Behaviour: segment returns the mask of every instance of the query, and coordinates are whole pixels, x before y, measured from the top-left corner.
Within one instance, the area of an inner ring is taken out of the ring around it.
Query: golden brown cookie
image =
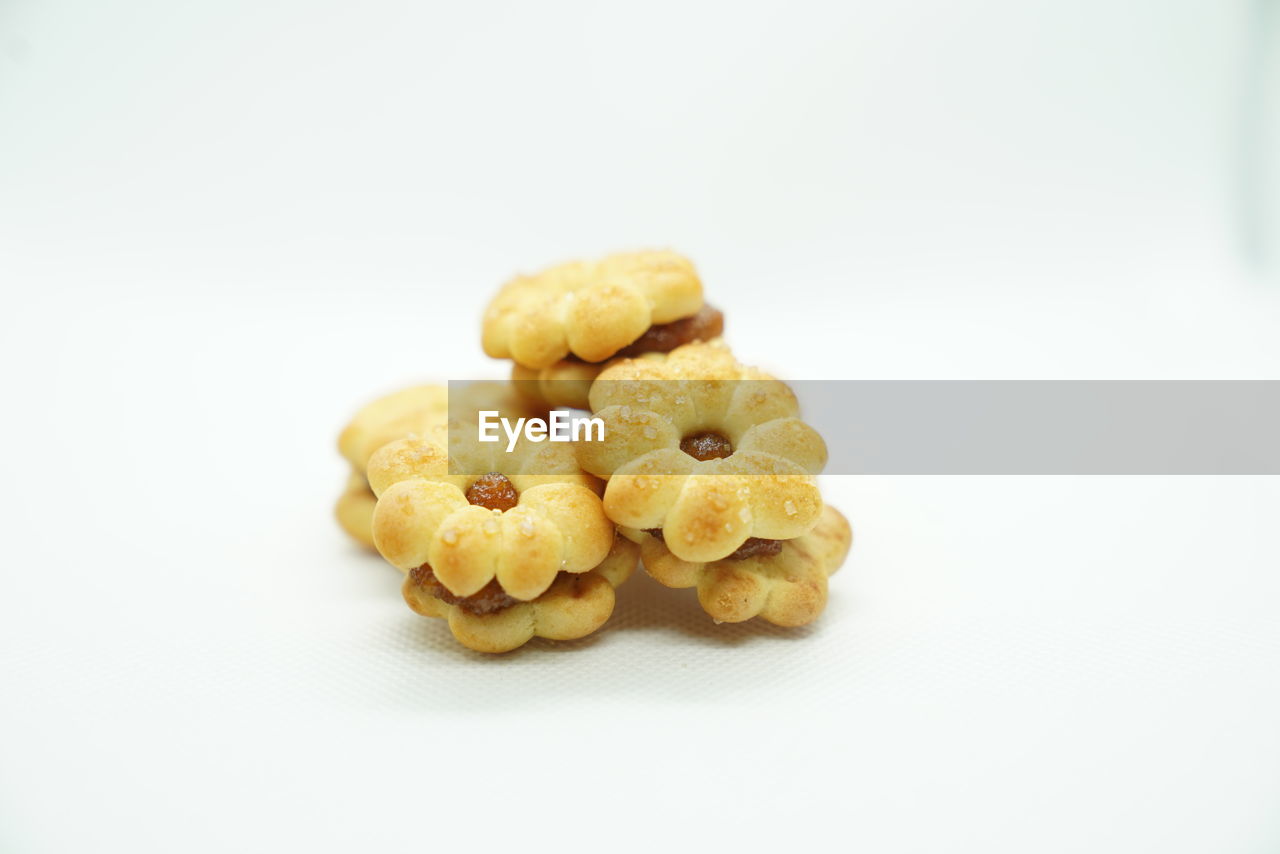
[[[544,593],[560,571],[574,574],[590,571],[603,560],[613,542],[614,528],[604,514],[598,481],[578,467],[571,444],[520,440],[510,453],[504,443],[479,443],[472,429],[450,430],[449,445],[423,436],[395,441],[374,452],[366,472],[378,501],[372,519],[373,540],[381,555],[404,572],[429,563],[437,579],[456,597],[473,596],[495,579],[503,592],[526,602]]]
[[[484,380],[465,383],[454,383],[450,385],[449,416],[452,420],[474,423],[476,414],[482,410],[497,410],[510,417],[541,417],[547,415],[548,407],[542,403],[526,399],[510,382],[499,380]]]
[[[615,600],[614,589],[628,578],[636,566],[640,547],[620,536],[615,536],[612,546],[603,561],[593,569],[579,574],[560,572],[546,591],[530,601],[524,602],[488,591],[470,598],[454,596],[436,579],[428,566],[416,568],[407,575],[403,587],[404,599],[414,611],[425,616],[447,619],[451,632],[459,642],[471,649],[488,653],[506,652],[521,646],[536,636],[554,640],[571,640],[589,635],[605,623],[613,611]]]
[[[364,476],[353,471],[349,476],[347,485],[337,502],[335,508],[335,516],[341,528],[353,539],[360,544],[370,549],[374,548],[371,529],[372,518],[376,499]]]
[[[825,608],[828,594],[828,579],[844,562],[852,542],[852,532],[847,518],[827,504],[815,528],[803,536],[783,542],[776,554],[705,562],[688,562],[676,557],[658,537],[648,537],[641,542],[642,560],[648,574],[666,586],[678,588],[696,587],[699,601],[705,611],[718,622],[740,622],[756,616],[780,626],[800,626],[814,621]]]
[[[625,358],[663,358],[669,350],[640,350],[631,355],[617,357],[597,363],[589,363],[574,359],[561,360],[541,369],[533,369],[513,362],[511,376],[512,386],[531,405],[552,408],[563,407],[588,410],[590,389],[594,381],[602,371]],[[720,347],[726,347],[717,327],[716,335],[690,339],[689,343],[702,341]],[[623,351],[628,353],[644,343],[638,342]]]
[[[571,356],[590,363],[609,359],[657,327],[695,316],[703,306],[702,284],[691,261],[671,251],[641,251],[612,254],[596,262],[571,262],[553,267],[536,274],[519,276],[507,283],[489,305],[483,318],[482,341],[485,352],[494,358],[508,358],[537,371]]]
[[[370,525],[376,499],[365,478],[365,468],[372,452],[391,441],[412,436],[424,436],[439,444],[447,443],[450,410],[455,417],[468,418],[481,409],[494,409],[518,416],[545,415],[545,407],[520,398],[507,382],[481,381],[454,389],[455,398],[450,406],[450,390],[440,385],[422,385],[410,387],[374,400],[358,411],[342,431],[338,441],[339,451],[353,467],[348,482],[335,507],[335,515],[342,529],[363,546],[374,548]]]
[[[353,469],[362,473],[372,453],[383,444],[405,436],[443,429],[448,419],[448,389],[440,385],[417,385],[383,396],[362,407],[340,433],[338,441],[339,452],[351,463]]]
[[[340,433],[338,440],[339,453],[352,465],[347,485],[335,505],[335,515],[342,529],[361,545],[373,548],[370,524],[376,499],[366,481],[364,472],[369,456],[380,446],[391,440],[418,433],[431,433],[443,439],[448,414],[448,395],[445,386],[419,385],[403,389],[381,397],[363,406]]]
[[[512,362],[511,380],[513,388],[531,404],[542,404],[550,408],[564,407],[585,410],[589,405],[589,391],[594,380],[610,362],[595,364],[572,360],[562,360],[541,369],[528,368],[518,363]]]
[[[798,417],[798,403],[789,386],[761,371],[739,364],[727,349],[704,343],[682,346],[663,357],[623,360],[602,372],[591,388],[590,401],[593,414],[604,422],[604,440],[577,444],[578,460],[585,470],[608,480],[603,504],[608,515],[628,536],[639,538],[641,530],[661,529],[667,547],[682,560],[705,562],[722,559],[757,540],[787,540],[806,534],[818,521],[823,503],[813,477],[826,463],[826,447],[820,435]]]

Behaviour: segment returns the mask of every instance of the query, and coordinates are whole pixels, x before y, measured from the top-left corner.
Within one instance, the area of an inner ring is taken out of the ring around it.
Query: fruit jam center
[[[708,431],[689,435],[683,438],[680,444],[680,449],[685,453],[700,461],[728,458],[733,452],[733,447],[730,441],[718,433]]]
[[[516,506],[518,502],[518,492],[507,477],[497,472],[490,472],[480,477],[466,490],[465,497],[470,504],[504,512]]]

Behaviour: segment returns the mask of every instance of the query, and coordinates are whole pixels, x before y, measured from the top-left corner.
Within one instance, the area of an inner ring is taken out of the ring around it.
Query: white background
[[[1272,478],[825,478],[826,497],[853,519],[857,539],[822,621],[807,631],[710,624],[688,591],[666,591],[641,575],[622,589],[615,619],[594,638],[489,658],[469,653],[400,602],[397,573],[344,541],[330,515],[345,474],[333,438],[357,404],[409,381],[504,375],[479,349],[478,317],[491,291],[514,271],[617,248],[668,244],[694,257],[739,357],[793,378],[1280,378],[1278,288],[1243,261],[1245,58],[1254,35],[1251,5],[1220,0],[700,5],[86,2],[11,0],[0,7],[0,341],[5,387],[0,608],[0,851],[671,849],[675,847],[1007,852],[1273,852],[1280,846],[1280,485]]]

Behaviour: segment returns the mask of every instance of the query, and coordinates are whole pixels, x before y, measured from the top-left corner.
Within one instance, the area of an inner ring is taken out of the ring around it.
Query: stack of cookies
[[[460,387],[418,386],[378,399],[359,411],[339,437],[339,449],[353,469],[336,512],[343,529],[405,573],[403,598],[423,616],[444,618],[458,642],[485,653],[509,651],[536,637],[567,641],[600,629],[614,611],[615,591],[641,562],[646,573],[668,587],[695,588],[702,608],[718,623],[759,619],[792,627],[815,621],[826,605],[828,576],[841,566],[852,542],[849,522],[823,501],[814,478],[826,463],[826,443],[800,416],[796,396],[784,382],[738,362],[722,338],[725,318],[703,300],[702,284],[690,260],[670,251],[618,253],[596,262],[573,262],[511,280],[495,296],[484,315],[482,342],[487,355],[512,361],[511,380]],[[571,442],[538,441],[527,432],[509,442],[486,440],[477,426],[482,412],[509,420],[545,417],[550,409],[586,410],[600,428]]]

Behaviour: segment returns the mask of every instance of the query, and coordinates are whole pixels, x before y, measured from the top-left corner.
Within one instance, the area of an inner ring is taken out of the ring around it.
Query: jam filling
[[[752,537],[746,540],[741,546],[724,559],[731,560],[741,560],[754,557],[771,557],[781,553],[783,541]],[[659,528],[645,529],[645,532],[660,540],[664,539],[663,529]]]
[[[724,314],[710,305],[704,304],[694,315],[664,324],[653,325],[632,343],[618,352],[615,357],[631,358],[649,352],[668,352],[680,346],[696,341],[708,341],[723,334]]]
[[[730,441],[718,433],[708,431],[690,435],[683,438],[680,444],[681,451],[700,461],[725,458],[733,454],[733,447]]]
[[[497,612],[520,602],[506,593],[495,578],[476,593],[466,597],[459,597],[450,592],[435,576],[433,571],[429,565],[424,564],[410,571],[409,576],[412,583],[424,589],[434,597],[474,615],[483,615]]]
[[[504,512],[518,505],[518,492],[507,477],[497,472],[490,472],[477,479],[465,492],[465,497],[470,504]]]
[[[723,313],[711,306],[705,304],[693,315],[664,324],[652,325],[637,339],[608,358],[632,358],[650,352],[668,352],[680,346],[697,341],[708,341],[723,334],[724,322]],[[570,354],[565,360],[586,363],[580,357]],[[606,359],[588,364],[601,364]]]

